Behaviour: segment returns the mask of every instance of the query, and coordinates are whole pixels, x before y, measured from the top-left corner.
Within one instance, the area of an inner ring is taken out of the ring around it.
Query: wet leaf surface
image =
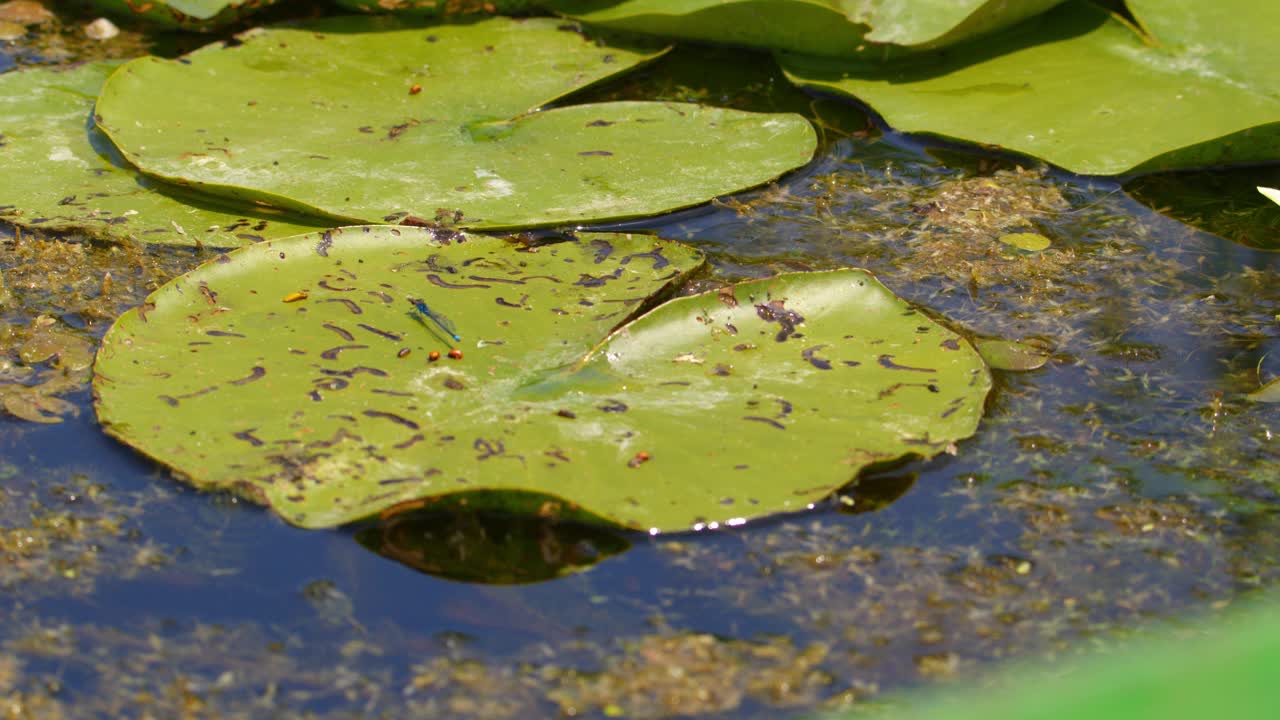
[[[940,48],[1007,27],[1059,4],[1063,0],[1033,0],[1016,3],[995,2],[990,0],[879,0],[857,3],[840,3],[827,0],[593,0],[550,0],[546,6],[590,24],[608,28],[716,43],[844,57],[883,53],[884,48],[871,46],[889,44],[917,49]]]
[[[902,303],[864,271],[785,275],[671,301],[617,331],[598,347],[586,352],[655,292],[697,266],[699,254],[676,244],[639,237],[602,235],[525,250],[494,238],[455,236],[440,242],[432,231],[380,226],[305,236],[244,249],[172,283],[118,323],[104,342],[96,370],[99,417],[108,431],[202,486],[229,488],[268,504],[294,524],[319,528],[363,518],[402,502],[462,492],[507,489],[546,494],[552,507],[581,508],[624,526],[653,532],[740,524],[762,515],[803,509],[849,481],[861,467],[909,455],[932,456],[975,431],[990,380],[984,366],[967,342]],[[416,312],[414,302],[450,319],[442,325]]]
[[[974,343],[975,348],[990,367],[999,370],[1020,371],[1035,370],[1044,366],[1050,356],[1046,350],[1040,347],[1024,343],[999,340],[979,340]]]
[[[146,178],[126,163],[89,118],[97,92],[118,63],[96,62],[64,70],[36,68],[0,74],[0,159],[8,169],[4,195],[0,200],[0,217],[16,225],[51,232],[77,231],[93,238],[218,247],[235,247],[268,238],[286,236],[332,224],[324,220],[270,212],[262,208],[240,208]]]
[[[210,46],[174,62],[145,58],[125,66],[109,80],[97,105],[98,122],[130,161],[151,175],[250,202],[263,202],[361,222],[445,223],[474,228],[552,225],[643,216],[703,203],[714,197],[763,183],[810,161],[816,144],[813,128],[801,116],[746,113],[694,105],[624,102],[559,107],[534,113],[538,107],[660,55],[661,48],[600,45],[559,21],[494,19],[422,30],[377,31],[377,19],[348,18],[297,29],[280,28],[246,33],[234,47]],[[384,62],[388,46],[400,48],[396,63]],[[196,85],[200,93],[173,91]]]
[[[1133,3],[1135,13],[1156,36],[1148,40],[1102,9],[1087,2],[1071,2],[1010,31],[933,57],[923,56],[913,61],[849,63],[787,54],[780,59],[789,77],[804,87],[851,96],[870,105],[897,131],[925,133],[989,145],[1034,156],[1074,172],[1099,175],[1268,161],[1280,158],[1280,107],[1275,76],[1266,69],[1274,46],[1270,28],[1280,23],[1280,5],[1259,6],[1246,0],[1208,4],[1180,0],[1156,3]]]

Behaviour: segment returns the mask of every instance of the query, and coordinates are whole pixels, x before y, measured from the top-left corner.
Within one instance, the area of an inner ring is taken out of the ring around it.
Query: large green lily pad
[[[231,0],[92,0],[92,4],[117,17],[138,20],[160,26],[202,31],[211,30],[227,25],[263,8],[274,4],[276,0],[242,0],[238,2]]]
[[[766,182],[810,160],[817,138],[809,122],[794,114],[759,114],[685,104],[620,102],[531,111],[572,91],[637,65],[661,52],[653,48],[630,49],[600,44],[558,20],[495,18],[471,24],[379,32],[354,32],[376,26],[368,18],[342,18],[303,29],[278,29],[247,33],[240,46],[204,48],[177,62],[147,57],[125,66],[109,80],[98,103],[98,122],[135,165],[156,176],[224,195],[367,222],[431,221],[439,214],[469,228],[493,228],[566,224],[649,215],[701,203],[714,197]]]
[[[224,247],[235,247],[262,239],[287,236],[330,225],[328,221],[282,214],[263,208],[239,208],[146,178],[122,160],[109,141],[94,127],[90,116],[95,98],[104,81],[119,63],[95,62],[64,70],[33,68],[0,75],[0,160],[7,174],[0,192],[0,219],[20,226],[51,231],[77,231],[96,238]]]
[[[793,55],[780,57],[788,76],[803,87],[850,95],[873,106],[893,128],[994,145],[1035,156],[1077,173],[1105,175],[1280,159],[1280,77],[1273,70],[1280,4],[1233,0],[1210,3],[1176,0],[1132,3],[1134,10],[1155,35],[1154,43],[1092,3],[1074,0],[1032,21],[978,42],[898,63],[846,62]]]
[[[268,504],[293,524],[325,528],[421,498],[493,490],[543,494],[563,501],[555,504],[637,529],[674,530],[738,523],[770,513],[803,509],[852,479],[861,467],[911,454],[930,456],[974,432],[991,378],[969,343],[909,307],[862,270],[780,276],[668,302],[603,339],[647,298],[699,266],[700,254],[679,244],[638,236],[601,234],[529,249],[495,238],[382,226],[304,236],[242,248],[167,285],[112,326],[99,353],[94,384],[99,418],[106,431],[170,467],[199,487],[229,489]],[[457,344],[409,306],[412,296],[448,316],[462,339]],[[427,360],[455,344],[464,357]]]
[[[865,54],[868,42],[923,49],[945,46],[997,30],[1047,10],[1064,0],[1023,0],[1017,3],[995,0],[627,0],[551,0],[544,4],[573,18],[601,27],[719,43],[791,51],[808,54],[846,57]],[[880,48],[870,51],[879,56]]]

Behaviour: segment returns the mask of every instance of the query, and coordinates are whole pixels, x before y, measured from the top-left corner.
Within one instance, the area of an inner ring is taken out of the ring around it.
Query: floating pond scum
[[[262,243],[221,256],[162,288],[120,319],[105,336],[95,369],[94,389],[99,419],[107,432],[163,463],[198,487],[227,489],[268,505],[294,525],[332,527],[426,498],[500,489],[539,494],[628,528],[656,532],[736,525],[765,515],[804,509],[853,479],[859,469],[909,456],[931,457],[975,432],[991,381],[986,365],[966,340],[907,305],[861,269],[789,274],[672,300],[635,317],[701,265],[702,255],[686,245],[637,235],[585,233],[572,240],[540,245],[437,229],[363,225]],[[421,299],[466,330],[461,342],[424,319],[408,298]]]

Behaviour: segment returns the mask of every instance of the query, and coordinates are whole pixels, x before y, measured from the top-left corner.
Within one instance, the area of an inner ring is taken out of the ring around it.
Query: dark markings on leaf
[[[157,397],[172,407],[177,407],[181,401],[201,396],[218,390],[220,386],[213,385],[194,392],[176,396],[158,395]]]
[[[350,342],[355,340],[354,335],[342,328],[332,323],[325,323],[323,327],[336,333],[344,340]]]
[[[736,345],[733,349],[739,352],[756,349],[758,347],[754,344],[750,343],[743,343]]]
[[[267,372],[265,368],[261,366],[256,366],[252,368],[250,375],[237,380],[230,381],[230,385],[240,386],[259,380],[266,376]]]
[[[896,383],[878,392],[878,397],[882,399],[894,394],[900,389],[906,387],[917,387],[924,388],[934,393],[939,392],[937,386],[931,383]]]
[[[725,323],[725,328],[729,333],[731,335],[737,335],[739,331],[735,324],[729,323]]]
[[[750,466],[745,464],[734,465],[734,470],[744,470],[749,469]],[[751,504],[755,504],[754,502]]]
[[[749,421],[763,423],[780,430],[785,430],[786,428],[784,425],[774,419],[757,416],[744,416],[742,419]]]
[[[346,370],[339,370],[321,369],[320,372],[327,375],[344,377],[345,378],[351,378],[358,374],[370,374],[379,377],[387,377],[388,375],[385,371],[375,368],[363,366],[359,366]]]
[[[328,252],[333,243],[333,230],[327,230],[322,233],[321,240],[316,244],[315,252],[322,257],[328,257]]]
[[[785,308],[783,300],[772,300],[767,303],[754,305],[758,316],[766,322],[780,324],[780,329],[774,339],[778,342],[783,342],[792,336],[801,337],[796,331],[796,326],[804,323],[804,317],[793,310]]]
[[[601,119],[597,119],[586,124],[586,127],[607,127],[616,123],[614,122]]]
[[[367,324],[359,323],[358,327],[386,339],[394,341],[399,341],[402,339],[401,335],[379,329]]]
[[[887,369],[917,372],[933,373],[938,372],[934,369],[906,366],[895,363],[893,359],[893,355],[887,354],[883,354],[878,357],[879,364]]]
[[[389,478],[377,481],[379,485],[386,486],[418,481],[419,478],[413,477],[401,477],[399,478]]]
[[[555,414],[560,417],[568,419],[574,419],[578,416],[573,411],[566,409],[559,409]]]
[[[564,450],[557,448],[543,452],[544,455],[555,459],[565,463],[571,462],[570,458],[567,455]],[[555,467],[554,463],[548,463],[548,466]]]
[[[469,279],[481,282],[488,282],[509,284],[516,285],[523,285],[527,281],[520,279],[500,278],[476,275],[472,275],[467,277]]]
[[[394,448],[400,450],[404,450],[419,442],[424,440],[426,438],[418,432],[406,440],[400,443],[393,445]]]
[[[715,366],[712,371],[712,375],[724,377],[729,376],[733,373],[732,372],[731,366],[721,363]]]
[[[815,367],[821,370],[831,370],[833,365],[827,360],[816,356],[816,353],[828,346],[824,344],[804,349],[801,353],[801,357]]]
[[[934,447],[943,445],[945,443],[930,441],[927,435],[923,438],[902,438],[903,444],[920,446],[921,445]]]
[[[349,386],[349,381],[343,378],[328,378],[326,379],[318,379],[313,381],[314,387],[318,390],[328,390],[335,391],[342,390]]]
[[[577,153],[579,156],[590,157],[596,156],[603,157],[613,156],[613,152],[602,150],[593,150],[589,151],[581,151]]]
[[[615,249],[614,245],[606,240],[596,238],[590,241],[590,245],[594,250],[594,264],[600,264],[604,262],[614,253]]]
[[[175,398],[171,396],[165,395],[158,395],[157,397],[161,400],[167,404],[172,407],[176,407],[179,405],[179,401]]]
[[[851,367],[856,367],[862,364],[860,361],[849,360],[845,360],[841,362],[846,366]]]
[[[615,399],[607,399],[604,405],[598,406],[598,409],[604,412],[625,412],[629,409],[627,405]]]
[[[355,302],[349,299],[343,298],[329,298],[318,301],[321,302],[333,302],[342,304],[353,314],[359,315],[363,313],[362,308]]]
[[[348,440],[358,442],[362,441],[362,437],[349,431],[345,428],[340,428],[327,440],[318,440],[308,444],[307,447],[311,449],[327,449]],[[328,457],[328,454],[317,454],[314,458]]]
[[[642,258],[650,258],[653,262],[652,270],[657,271],[662,269],[670,265],[670,260],[664,256],[658,248],[645,253],[637,253],[626,256],[621,260],[620,265],[628,265],[633,259]]]
[[[453,390],[462,390],[466,387],[464,383],[457,379],[452,377],[448,377],[443,382],[444,387]]]
[[[376,388],[370,391],[373,393],[397,397],[414,397],[413,393]]]
[[[779,404],[779,413],[774,417],[781,419],[791,414],[793,410],[793,404],[782,398],[774,398],[775,402]]]
[[[232,337],[243,338],[247,336],[241,334],[227,331],[213,330],[208,330],[205,335],[217,337]]]
[[[477,460],[482,461],[497,457],[520,460],[523,464],[525,458],[521,455],[508,455],[504,443],[499,440],[490,441],[483,438],[477,438],[473,443],[473,449],[477,451]]]
[[[393,302],[393,298],[385,292],[377,291],[367,291],[367,295],[368,294],[377,298],[383,301],[384,303],[389,304]]]
[[[155,304],[150,302],[146,302],[137,307],[137,312],[138,316],[143,322],[147,322],[147,314],[156,308]]]
[[[330,284],[328,279],[318,281],[317,285],[327,290],[338,292],[350,292],[357,289],[354,287],[336,287]]]
[[[691,383],[687,381],[665,381],[658,384],[661,386],[684,386],[686,387],[691,385]]]
[[[367,417],[385,419],[410,428],[416,430],[420,429],[419,423],[394,413],[375,410],[366,410],[361,413]]]
[[[524,302],[530,297],[527,295],[522,295],[520,301],[517,303],[513,303],[506,300],[503,297],[499,296],[495,298],[495,302],[500,305],[513,308],[525,308]]]
[[[717,292],[717,298],[721,303],[730,308],[736,308],[738,305],[738,301],[734,293],[732,286],[727,286],[720,288]]]
[[[437,286],[449,289],[489,288],[492,286],[485,284],[460,284],[450,283],[442,279],[436,274],[432,273],[427,275],[428,281]]]
[[[360,344],[352,344],[339,346],[323,351],[320,356],[326,360],[336,360],[342,351],[354,349],[368,349],[369,346]]]
[[[581,274],[579,280],[572,284],[576,286],[587,287],[601,287],[611,280],[616,280],[620,278],[623,272],[622,268],[618,268],[612,273],[601,276],[593,276],[589,274]]]
[[[960,344],[958,339],[954,338],[950,338],[940,343],[940,346],[945,349],[952,350],[960,350]]]
[[[209,305],[217,305],[217,301],[218,293],[210,288],[203,281],[198,288],[204,296]]]
[[[252,435],[256,428],[250,428],[250,429],[234,433],[233,437],[239,440],[247,442],[253,447],[261,447],[266,443]]]
[[[956,412],[963,404],[963,398],[957,398],[952,400],[948,409],[942,413],[940,417],[945,419]]]
[[[550,281],[557,284],[563,281],[559,278],[548,275],[530,275],[523,278],[526,282],[537,279],[549,280]]]
[[[236,233],[236,238],[250,242],[258,243],[262,242],[266,239],[261,235],[249,233]]]

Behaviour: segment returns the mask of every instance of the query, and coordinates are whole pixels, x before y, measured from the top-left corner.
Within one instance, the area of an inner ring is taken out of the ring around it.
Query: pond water
[[[1244,397],[1279,373],[1280,255],[1259,248],[1280,240],[1280,211],[1252,192],[1253,184],[1280,184],[1280,167],[1166,176],[1121,183],[1065,175],[1012,159],[891,133],[849,105],[793,92],[760,55],[682,50],[635,79],[592,91],[599,96],[642,96],[804,112],[825,129],[819,158],[776,184],[673,216],[626,225],[695,244],[712,260],[691,291],[788,270],[864,266],[900,295],[970,337],[1028,341],[1052,352],[1043,369],[1000,373],[981,429],[952,455],[865,475],[812,511],[729,529],[657,537],[472,514],[421,516],[324,532],[297,530],[242,500],[193,492],[99,431],[84,386],[63,395],[79,412],[54,425],[0,417],[0,700],[32,716],[351,717],[715,716],[772,718],[824,707],[876,705],[890,690],[985,673],[1007,658],[1055,658],[1112,646],[1135,632],[1182,632],[1280,577],[1279,455],[1272,431],[1275,407]],[[32,235],[0,228],[0,317],[12,347],[50,317],[82,341],[100,339],[112,317],[162,281],[208,257],[193,251],[120,249]],[[1023,230],[1043,234],[1053,245],[1037,254],[1019,251],[992,239]],[[38,61],[41,50],[13,44],[0,63]]]

